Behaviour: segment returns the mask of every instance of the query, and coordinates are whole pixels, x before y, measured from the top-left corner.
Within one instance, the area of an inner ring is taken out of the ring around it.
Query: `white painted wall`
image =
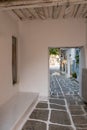
[[[71,47],[84,46],[86,42],[86,35],[85,37],[86,30],[86,26],[84,20],[74,19],[76,20],[71,19],[65,20],[61,20],[48,20],[40,21],[40,20],[24,22],[20,24],[20,35],[21,43],[20,41],[21,47],[21,70],[21,75],[20,80],[21,78],[20,87],[20,91],[26,91],[39,92],[41,96],[47,96],[48,94],[48,84],[49,86],[48,79],[48,47]]]
[[[0,10],[0,105],[4,103],[10,98],[18,91],[18,87],[17,85],[13,86],[12,83],[12,58],[11,60],[12,56],[12,35],[16,36],[17,38],[18,36],[18,26],[15,21],[4,12],[1,12]]]

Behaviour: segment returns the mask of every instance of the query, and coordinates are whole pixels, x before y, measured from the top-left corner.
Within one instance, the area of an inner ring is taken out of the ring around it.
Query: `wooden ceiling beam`
[[[34,9],[38,16],[41,20],[45,20],[46,18],[43,13],[43,8],[34,8]]]
[[[59,18],[65,18],[65,12],[66,6],[62,6],[61,9],[61,11],[59,15]]]
[[[83,14],[85,10],[86,4],[82,5],[81,4],[77,13],[76,17],[82,17]]]
[[[62,8],[63,7],[59,6],[59,11],[57,15],[57,18],[59,18],[60,13]]]
[[[53,19],[57,19],[59,16],[61,10],[61,6],[53,6],[53,10],[52,17]]]
[[[43,15],[45,18],[46,20],[47,17],[45,13],[45,8],[42,8]]]
[[[74,14],[74,19],[76,17],[80,8],[80,5],[78,5]]]
[[[24,10],[20,9],[19,10],[22,14],[24,17],[25,19],[27,17],[25,13],[24,14]]]
[[[78,10],[78,6],[80,5],[75,5],[74,8],[72,17],[76,18],[75,17]]]
[[[64,18],[67,18],[72,17],[74,9],[74,6],[72,5],[68,7],[66,7],[65,12]]]
[[[82,16],[83,18],[87,18],[87,6],[86,4],[84,10],[83,8],[83,12]]]
[[[48,7],[44,7],[43,9],[45,17],[48,18],[49,16]]]
[[[36,17],[27,7],[26,9],[31,16],[35,19],[36,19]]]
[[[55,7],[57,6],[53,6],[52,13],[52,18],[54,18],[55,11]]]
[[[0,0],[0,9],[4,10],[17,9],[21,8],[19,9],[24,8],[28,8],[43,7],[54,6],[59,5],[63,5],[68,3],[71,4],[86,4],[87,2],[87,0]]]
[[[12,12],[21,20],[22,20],[22,16],[21,18],[20,16],[16,11],[12,9]]]
[[[51,18],[52,18],[53,8],[51,5],[49,8],[48,6],[48,17]]]

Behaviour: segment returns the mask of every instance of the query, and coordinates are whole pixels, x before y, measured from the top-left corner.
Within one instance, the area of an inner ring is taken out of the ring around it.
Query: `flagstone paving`
[[[49,99],[49,102],[52,103],[63,105],[65,105],[65,101],[62,99]]]
[[[84,115],[85,114],[81,107],[82,106],[72,106],[74,107],[69,107],[70,111],[72,115]]]
[[[62,111],[52,110],[51,113],[50,121],[53,123],[55,123],[67,125],[71,125],[70,118],[69,117],[69,113],[68,115],[67,111]]]
[[[84,107],[84,108],[87,113],[87,103]]]
[[[73,128],[71,127],[63,126],[50,124],[49,126],[49,130],[73,130]]]
[[[67,78],[61,75],[60,76],[58,75],[51,74],[50,77],[50,96],[54,97],[52,96],[56,97],[63,96],[63,94],[66,95],[72,95],[70,94],[74,95],[78,95],[79,93],[79,83],[74,79]]]
[[[87,130],[87,104],[85,104],[79,95],[79,87],[77,82],[73,81],[74,82],[74,86],[70,81],[70,80],[59,77],[54,75],[54,77],[51,81],[53,86],[52,91],[50,91],[50,97],[48,97],[48,99],[44,101],[39,101],[35,108],[27,120],[22,129],[23,130]],[[68,83],[69,81],[69,85]]]
[[[46,124],[47,123],[36,121],[28,120],[25,124],[22,130],[46,130],[46,126],[47,128]]]
[[[66,110],[66,107],[65,106],[61,106],[57,104],[58,105],[54,104],[50,104],[50,108],[53,109]]]
[[[74,123],[76,126],[79,126],[83,124],[87,124],[87,116],[83,116],[85,115],[81,116],[72,116]]]
[[[48,104],[46,103],[38,103],[36,107],[37,108],[48,108]]]
[[[79,105],[76,100],[76,104],[68,104],[67,100],[66,99],[65,97],[64,100],[61,100],[61,98],[56,98],[58,99],[52,98],[48,98],[47,102],[40,101],[36,106],[35,108],[24,125],[22,129],[23,130],[87,130],[87,113],[84,108],[86,108],[87,107],[85,103],[83,101],[83,104]],[[62,101],[62,106],[60,102],[60,101]],[[72,95],[71,98],[72,100]],[[70,99],[70,96],[69,97]],[[79,101],[79,98],[78,99]]]
[[[35,109],[30,116],[31,119],[37,119],[47,121],[48,119],[48,112],[50,111],[46,110],[39,110]]]

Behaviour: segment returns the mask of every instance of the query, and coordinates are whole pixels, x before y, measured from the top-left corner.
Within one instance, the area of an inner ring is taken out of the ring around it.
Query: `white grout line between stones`
[[[35,110],[50,110],[51,109],[46,108],[35,108]],[[50,108],[52,109],[51,110],[60,111],[66,111],[68,110],[58,109]]]

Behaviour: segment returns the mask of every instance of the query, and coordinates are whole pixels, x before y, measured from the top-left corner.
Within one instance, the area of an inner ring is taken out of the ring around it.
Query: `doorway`
[[[67,95],[79,95],[80,88],[79,85],[79,81],[80,59],[80,49],[79,47],[77,48],[49,48],[49,77],[50,81],[49,79],[49,96],[52,97],[61,97]]]

